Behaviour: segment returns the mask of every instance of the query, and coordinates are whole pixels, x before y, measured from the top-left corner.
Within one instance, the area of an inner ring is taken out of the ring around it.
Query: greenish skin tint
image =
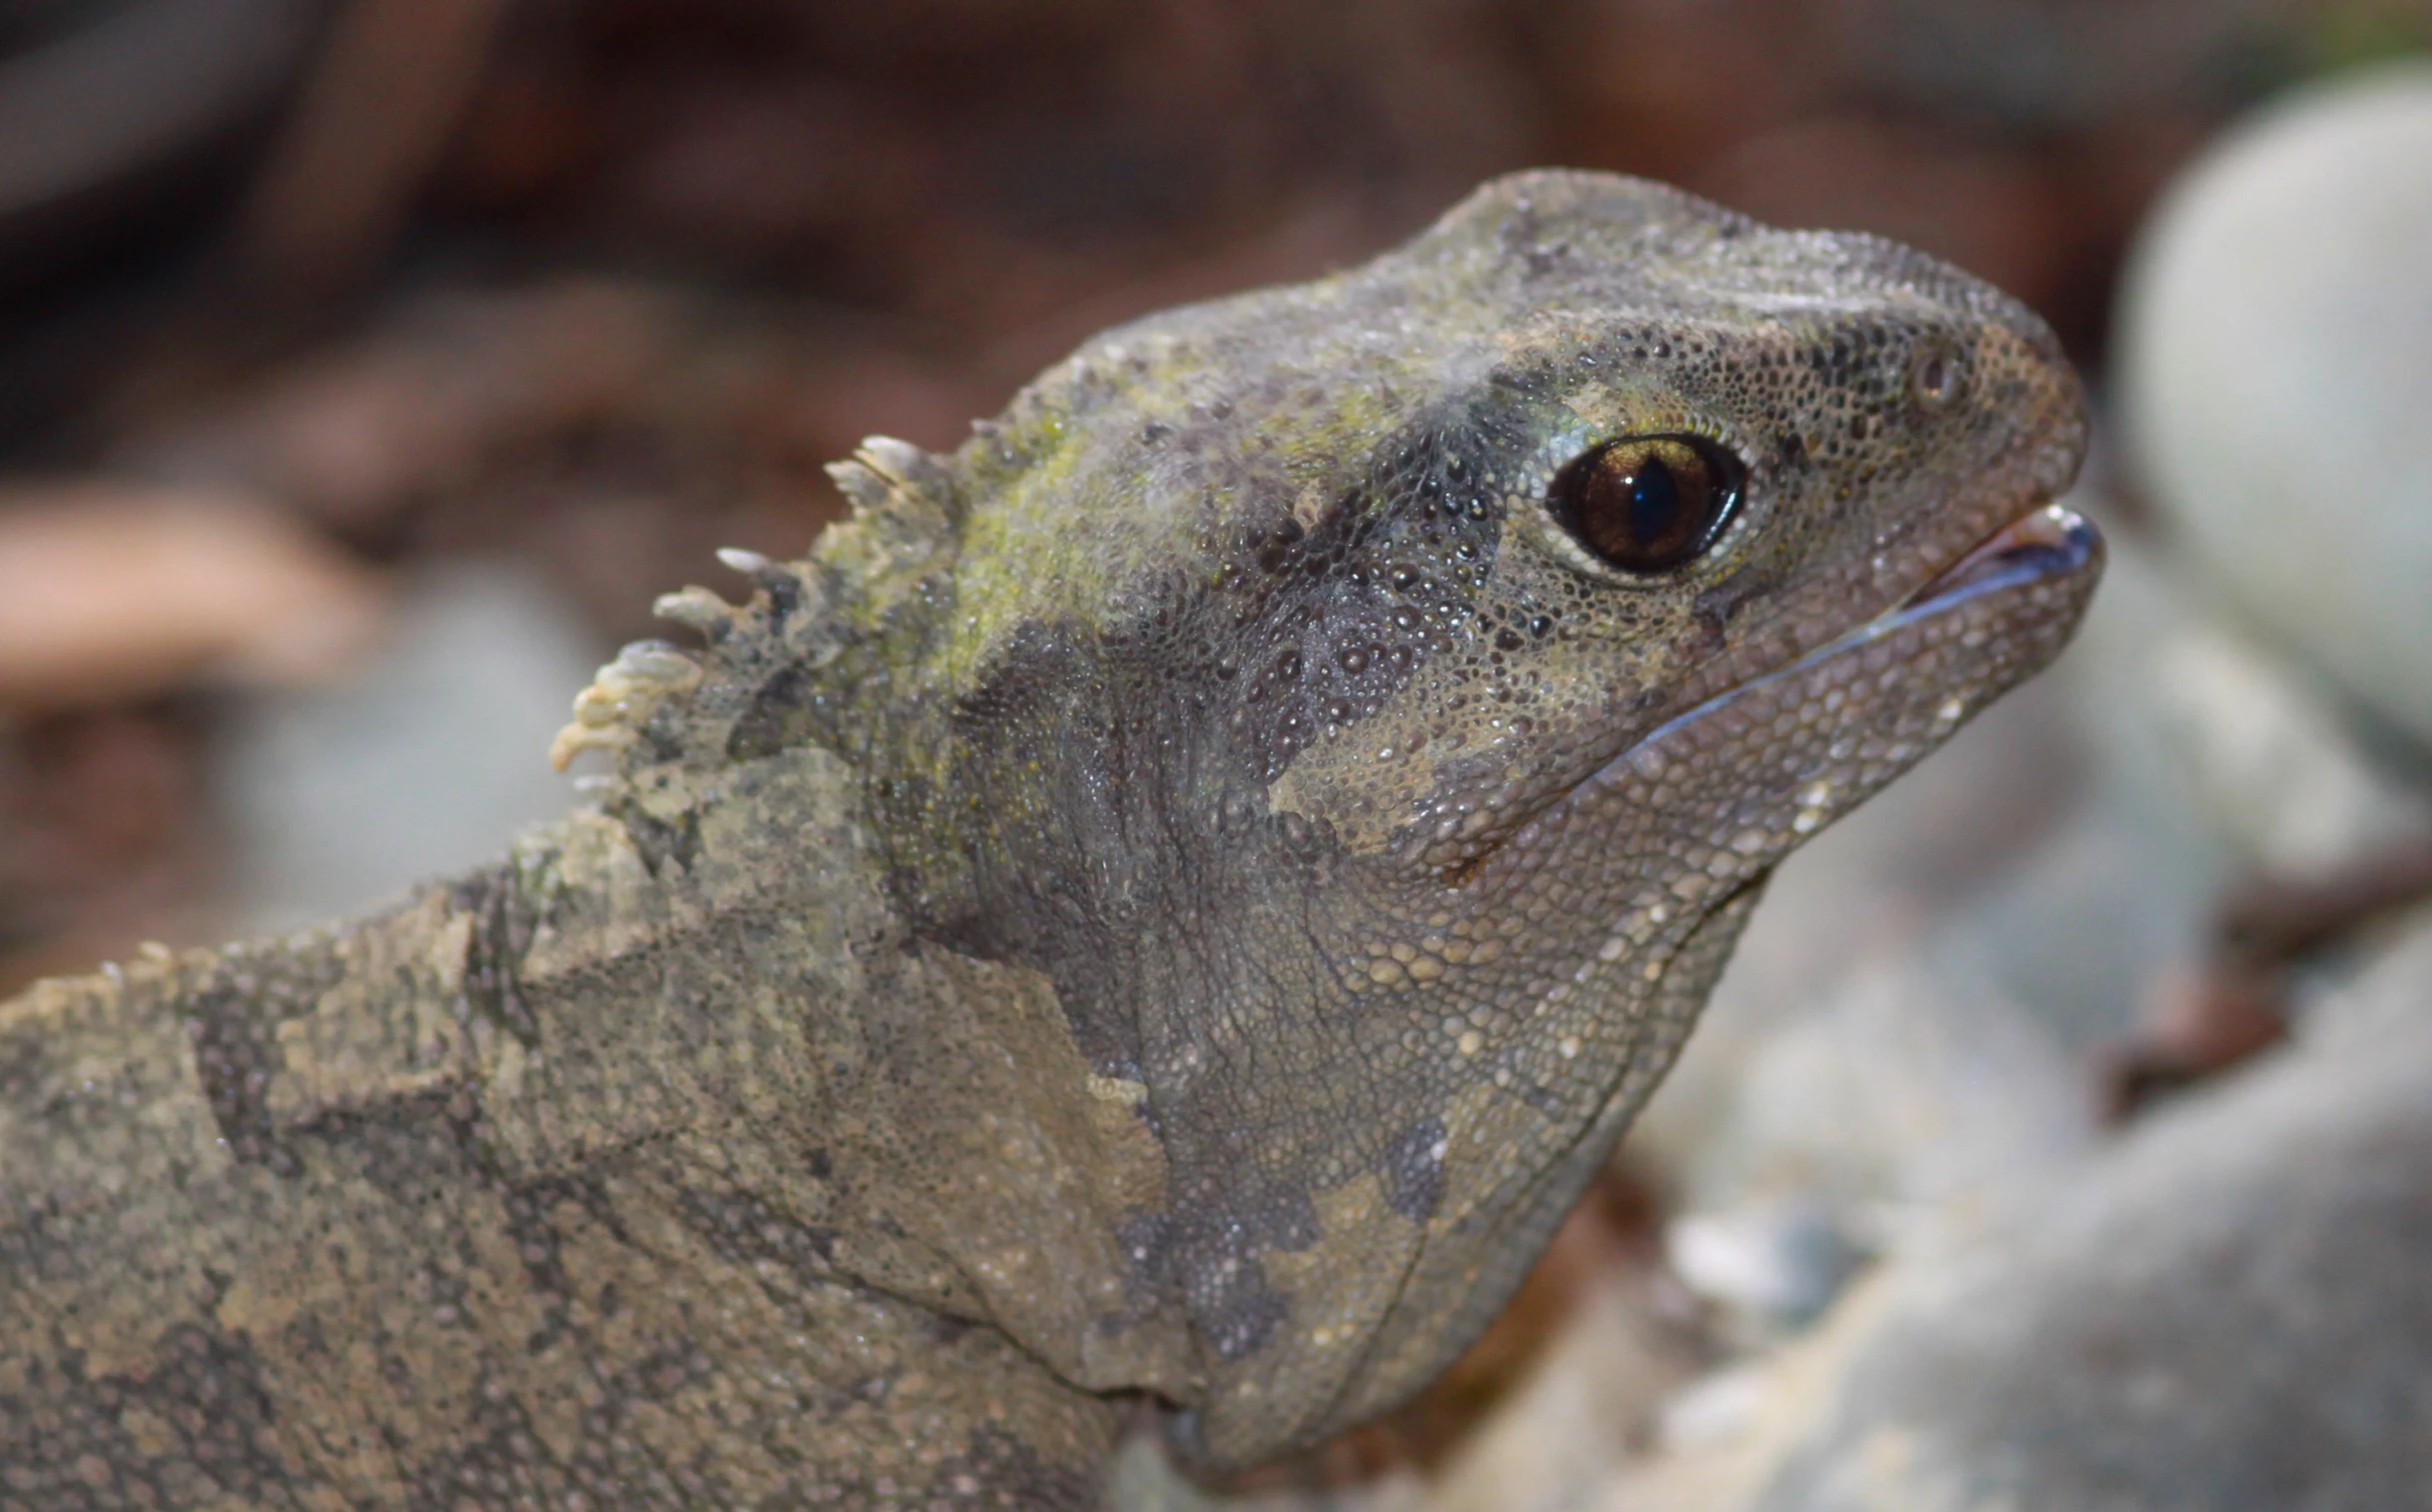
[[[761,584],[740,608],[695,589],[664,604],[704,645],[632,651],[581,699],[567,746],[613,746],[619,768],[599,806],[519,838],[506,861],[331,929],[47,983],[0,1008],[0,1507],[48,1508],[1090,1506],[1126,1415],[1155,1402],[1185,1460],[1239,1467],[1317,1440],[1416,1392],[1491,1320],[1670,1061],[1773,864],[2060,651],[2099,574],[2099,543],[2038,507],[2071,479],[2085,435],[2083,398],[2045,328],[2009,299],[1923,256],[1862,236],[1776,233],[1653,184],[1548,172],[1491,183],[1408,246],[1342,276],[1156,316],[1093,340],[947,457],[880,441],[837,470],[857,513],[791,565],[737,559]],[[1742,475],[1735,506],[1692,560],[1652,575],[1608,568],[1548,508],[1555,477],[1589,448],[1632,436],[1698,437]]]

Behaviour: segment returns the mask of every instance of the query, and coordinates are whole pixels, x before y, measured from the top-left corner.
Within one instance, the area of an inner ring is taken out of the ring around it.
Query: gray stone
[[[1853,976],[1768,1041],[1749,1065],[1736,1114],[1696,1168],[1691,1200],[1707,1209],[1795,1207],[1821,1201],[1845,1214],[1839,1226],[1871,1248],[1896,1247],[1904,1218],[2031,1185],[2077,1161],[2090,1142],[2091,1120],[2082,1079],[2030,1013],[1979,983],[1949,979],[1915,958],[1885,961]],[[1811,1225],[1784,1217],[1784,1244],[1809,1245],[1796,1231]]]
[[[1869,1248],[1854,1231],[1853,1216],[1816,1194],[1799,1194],[1768,1202],[1746,1202],[1719,1214],[1690,1212],[1669,1223],[1664,1234],[1665,1255],[1677,1277],[1699,1296],[1728,1309],[1737,1332],[1754,1337],[1801,1328],[1815,1320],[1870,1258]]]
[[[2399,778],[2299,674],[2227,627],[2190,625],[2161,642],[2156,660],[2162,709],[2185,756],[2184,788],[2248,868],[2284,875],[2327,874],[2384,848],[2400,833],[2432,833],[2432,794]]]
[[[1749,1504],[1757,1512],[2403,1512],[2432,1506],[2432,933],[2424,931],[2312,1023],[2301,1046],[2149,1122],[2032,1217],[1951,1257],[1883,1279],[1893,1301],[1811,1398],[1820,1414]]]
[[[563,813],[573,797],[569,781],[548,764],[550,742],[601,655],[572,611],[532,572],[502,564],[461,564],[426,574],[406,588],[388,646],[345,686],[258,699],[241,710],[215,752],[215,798],[238,855],[231,913],[244,932],[269,932],[357,909],[425,878],[491,859],[517,827]]]
[[[2142,235],[2122,293],[2117,384],[2142,480],[2192,558],[2244,614],[2290,644],[2385,719],[2432,744],[2432,63],[2420,61],[2332,79],[2294,94],[2230,136],[2175,187]]]

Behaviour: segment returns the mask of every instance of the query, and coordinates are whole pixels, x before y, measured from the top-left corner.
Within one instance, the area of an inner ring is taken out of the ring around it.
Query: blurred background
[[[1442,1389],[1391,1423],[1231,1490],[1261,1506],[1724,1506],[1705,1481],[1787,1410],[1775,1375],[1869,1277],[2096,1168],[2139,1114],[2279,1041],[2319,995],[2345,991],[2425,891],[2431,499],[2384,447],[2432,407],[2427,244],[2331,234],[2364,262],[2296,273],[2270,230],[2336,225],[2432,175],[2432,136],[2266,163],[2221,190],[2250,220],[2181,205],[2179,241],[2141,227],[2236,122],[2353,89],[2423,119],[2432,0],[0,0],[0,991],[133,950],[297,925],[478,858],[571,799],[543,757],[571,697],[669,588],[721,579],[716,546],[797,556],[842,506],[818,468],[875,431],[943,449],[1090,331],[1157,307],[1346,266],[1407,235],[1488,174],[1551,162],[1661,177],[1773,223],[1873,230],[1929,249],[2017,294],[2050,318],[2104,404],[2103,440],[2078,501],[2111,530],[2119,563],[2070,661],[1789,867],[1680,1074],[1514,1312]],[[2228,437],[2294,461],[2294,485],[2218,484]],[[2249,369],[2326,378],[2284,403],[2205,384]],[[2344,295],[2344,305],[2273,328],[2275,277]],[[1127,1466],[1140,1505],[1198,1505],[1141,1458]],[[2321,556],[2321,500],[2378,578]]]

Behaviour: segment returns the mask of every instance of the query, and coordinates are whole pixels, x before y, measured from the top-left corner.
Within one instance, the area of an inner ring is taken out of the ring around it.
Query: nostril
[[[1962,365],[1949,343],[1938,337],[1927,337],[1919,342],[1909,358],[1907,377],[1909,395],[1918,406],[1930,412],[1944,409],[1957,398],[1962,386]]]

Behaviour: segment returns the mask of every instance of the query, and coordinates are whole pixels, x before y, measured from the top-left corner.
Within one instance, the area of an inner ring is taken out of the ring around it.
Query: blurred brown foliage
[[[40,134],[93,136],[80,185],[45,179],[50,204],[85,195],[83,236],[25,233],[40,186],[0,161],[0,244],[40,240],[53,275],[115,244],[177,242],[220,255],[209,298],[239,290],[277,326],[415,269],[614,266],[804,295],[871,325],[865,337],[1007,386],[1096,325],[1161,303],[1351,260],[1412,228],[1485,174],[1552,160],[1666,177],[1770,219],[1874,228],[1949,255],[2047,310],[2084,351],[2098,340],[2107,279],[2126,232],[2160,180],[2225,115],[2296,73],[2429,34],[2422,0],[206,0],[218,21],[200,37],[162,28],[199,0],[15,0],[0,9],[0,104],[54,53],[117,45],[120,61],[86,60],[85,84],[118,84],[116,117],[144,113],[125,86],[189,79],[186,116],[135,134],[102,109]],[[143,166],[216,146],[217,198],[163,218]],[[0,260],[21,298],[29,286],[23,257]]]

